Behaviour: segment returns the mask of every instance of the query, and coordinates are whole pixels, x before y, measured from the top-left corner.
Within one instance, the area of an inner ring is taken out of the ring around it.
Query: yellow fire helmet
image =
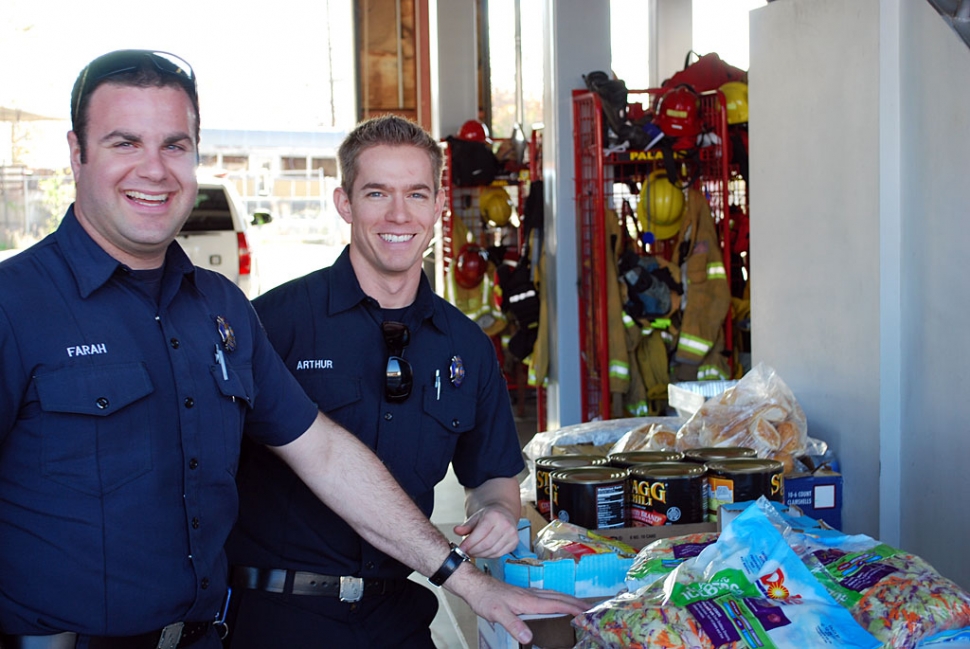
[[[501,227],[508,224],[512,213],[512,209],[511,198],[506,190],[501,187],[486,187],[481,192],[479,199],[479,204],[481,213],[484,218],[496,226]]]
[[[727,120],[730,125],[748,122],[748,88],[747,84],[739,81],[731,81],[720,86],[720,90],[724,95],[726,104]]]
[[[637,208],[638,221],[643,232],[652,232],[657,240],[669,239],[677,235],[680,229],[680,224],[685,208],[685,200],[683,191],[672,184],[667,178],[664,170],[655,170],[642,185]]]

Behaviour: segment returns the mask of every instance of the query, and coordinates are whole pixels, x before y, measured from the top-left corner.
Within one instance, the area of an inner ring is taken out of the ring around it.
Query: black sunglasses
[[[410,333],[408,327],[402,323],[390,321],[385,321],[381,325],[385,343],[389,353],[387,361],[385,377],[385,398],[391,402],[400,402],[405,400],[410,396],[413,383],[413,375],[411,366],[403,357],[404,350],[409,343]]]
[[[144,64],[146,60],[152,64],[158,72],[176,78],[192,99],[193,103],[197,105],[197,81],[192,68],[188,63],[176,55],[165,52],[142,50],[118,50],[98,57],[84,68],[75,85],[72,94],[72,122],[76,122],[80,106],[85,97],[105,79],[112,76],[136,70]]]

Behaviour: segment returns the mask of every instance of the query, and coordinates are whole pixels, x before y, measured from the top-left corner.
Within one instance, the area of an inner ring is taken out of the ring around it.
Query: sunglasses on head
[[[185,61],[176,55],[164,52],[143,50],[118,50],[99,57],[85,67],[74,88],[72,100],[72,121],[76,121],[80,106],[85,97],[105,79],[120,74],[137,70],[148,60],[159,73],[176,78],[193,100],[197,103],[197,82],[192,67]]]
[[[413,375],[411,366],[403,357],[404,350],[409,343],[410,333],[408,327],[402,323],[390,321],[384,321],[381,326],[384,339],[389,355],[387,360],[385,378],[385,398],[391,402],[400,402],[405,400],[410,396],[413,382]]]

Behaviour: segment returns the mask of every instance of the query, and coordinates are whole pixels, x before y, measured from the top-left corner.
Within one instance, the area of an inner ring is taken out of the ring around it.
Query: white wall
[[[430,4],[432,25],[436,38],[432,45],[432,55],[433,135],[440,138],[455,134],[465,121],[478,118],[478,89],[475,71],[477,67],[477,36],[475,0],[439,0]]]
[[[968,249],[966,172],[970,167],[970,51],[926,2],[914,0],[784,0],[751,12],[750,120],[753,359],[776,367],[806,410],[811,435],[828,441],[840,458],[845,479],[844,521],[847,531],[867,533],[919,555],[964,587],[970,586],[970,563],[962,549],[970,528],[964,496],[970,486],[966,462],[970,454],[970,400],[966,399],[970,353],[960,334],[970,312],[967,284],[959,268],[960,254]]]
[[[773,366],[793,391],[806,412],[810,435],[829,442],[842,462],[849,499],[843,506],[849,530],[878,533],[879,417],[879,263],[878,0],[784,0],[752,12],[749,81],[752,344],[752,360]],[[870,490],[873,498],[858,498]]]
[[[902,424],[900,485],[903,546],[921,555],[950,578],[970,589],[970,557],[965,553],[970,532],[967,495],[970,491],[970,398],[970,349],[965,332],[970,316],[970,284],[961,265],[970,247],[970,221],[968,217],[970,164],[970,50],[928,3],[903,1],[900,21],[902,213],[902,398],[899,404]]]

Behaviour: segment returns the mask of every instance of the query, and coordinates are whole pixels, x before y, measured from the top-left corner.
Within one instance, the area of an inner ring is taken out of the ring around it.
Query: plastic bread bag
[[[663,424],[678,431],[685,419],[676,417],[636,417],[586,422],[564,427],[557,430],[537,433],[523,448],[523,453],[532,462],[538,458],[554,454],[554,447],[581,444],[591,444],[597,446],[612,446],[627,433],[636,429],[654,424]]]
[[[537,433],[523,448],[529,474],[525,476],[520,484],[520,492],[523,502],[533,502],[535,498],[536,477],[535,472],[535,462],[537,458],[553,455],[564,449],[570,448],[574,451],[578,451],[577,446],[603,447],[599,454],[606,455],[614,444],[626,434],[635,429],[656,423],[661,424],[675,431],[679,429],[685,420],[678,417],[638,417],[586,422],[564,427],[556,430]]]
[[[688,559],[696,556],[709,545],[715,542],[718,537],[717,532],[705,532],[659,539],[647,545],[638,552],[626,577],[627,589],[632,592],[643,588],[663,579],[679,565]]]
[[[594,554],[615,554],[622,557],[634,557],[638,552],[626,543],[601,535],[576,525],[559,520],[554,520],[537,533],[534,550],[539,560],[570,558],[577,561],[584,556]]]
[[[649,422],[629,431],[618,440],[610,450],[608,454],[637,451],[667,451],[676,449],[676,437],[680,424],[678,419],[671,422]]]
[[[639,648],[653,647],[714,649],[824,647],[847,649],[875,649],[882,644],[855,621],[847,610],[836,602],[800,560],[761,509],[753,504],[732,521],[715,542],[705,548],[699,555],[680,564],[663,581],[607,600],[573,619],[572,623],[580,633],[580,647]]]
[[[785,466],[785,472],[790,474],[796,467],[795,458],[806,452],[808,445],[806,416],[789,388],[772,368],[760,363],[740,379],[737,384],[720,395],[707,400],[699,410],[677,431],[676,449],[682,451],[694,448],[728,446],[742,446],[754,449],[759,457],[781,461]]]

